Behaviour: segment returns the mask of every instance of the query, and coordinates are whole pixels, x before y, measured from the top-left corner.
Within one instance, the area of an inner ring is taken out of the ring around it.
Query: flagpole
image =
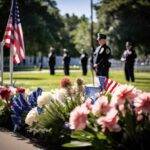
[[[10,62],[9,60],[10,64],[10,85],[13,86],[13,66],[14,68],[13,59],[13,51],[11,47],[10,50]]]
[[[9,66],[10,72],[9,76],[10,80],[10,85],[13,86],[13,77],[14,61],[17,64],[21,62],[25,57],[24,51],[24,47],[23,34],[20,20],[19,13],[18,3],[17,0],[12,0],[12,2],[10,12],[9,18],[7,23],[6,30],[4,36],[5,45],[6,43],[10,49],[10,51]]]
[[[3,67],[4,67],[3,63],[4,65],[3,60],[3,46],[4,46],[3,42],[4,41],[0,42],[0,53],[1,65],[0,63],[1,71],[1,80],[0,84],[3,85]]]
[[[90,3],[91,7],[91,42],[92,56],[92,60],[93,58],[94,45],[93,42],[93,0],[91,0],[91,5]],[[93,65],[91,68],[92,75],[92,79],[93,85],[94,87],[94,76]],[[93,64],[93,59],[92,61],[92,66]]]
[[[13,65],[14,67],[13,62],[13,50],[11,45],[10,48],[10,52],[9,65],[10,69],[9,67],[10,71],[9,77],[10,79],[10,85],[13,86]],[[10,13],[12,11],[14,3],[14,0],[12,0],[11,3],[11,8],[10,11],[11,9]],[[14,32],[14,31],[13,30],[13,32]]]

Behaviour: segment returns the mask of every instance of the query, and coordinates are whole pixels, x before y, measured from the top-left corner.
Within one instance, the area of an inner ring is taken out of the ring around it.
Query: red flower
[[[11,92],[8,88],[4,87],[5,88],[0,88],[0,94],[1,98],[6,100],[7,101],[8,101],[11,95]]]
[[[69,78],[66,77],[62,79],[60,83],[61,88],[67,88],[67,87],[71,86],[71,82]]]
[[[17,93],[23,93],[21,94],[25,93],[25,89],[20,87],[19,86],[16,90]]]

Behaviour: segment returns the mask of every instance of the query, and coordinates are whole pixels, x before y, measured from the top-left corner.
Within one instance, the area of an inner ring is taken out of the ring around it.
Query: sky
[[[91,15],[90,0],[56,0],[58,8],[60,9],[60,13],[63,15],[67,13],[71,14],[70,15],[74,13],[76,15],[80,17],[81,16],[84,14],[86,17],[90,18]],[[95,12],[94,10],[93,15],[94,13],[93,17],[96,22],[96,17]],[[93,0],[93,3],[95,3],[99,0]]]

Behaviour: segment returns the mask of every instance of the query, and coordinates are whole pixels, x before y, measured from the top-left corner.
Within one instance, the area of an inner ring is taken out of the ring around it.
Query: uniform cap
[[[64,52],[68,52],[68,50],[67,49],[63,49]]]
[[[55,49],[52,47],[50,47],[50,51],[54,51]]]
[[[104,39],[106,39],[106,35],[104,34],[98,33],[97,36],[97,40]]]
[[[132,42],[127,41],[126,44],[126,46],[132,46],[133,45]]]

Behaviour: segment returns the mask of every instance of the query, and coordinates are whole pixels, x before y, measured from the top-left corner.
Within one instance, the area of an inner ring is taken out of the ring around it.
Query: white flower
[[[49,103],[49,102],[52,98],[52,97],[51,93],[47,92],[42,92],[42,95],[39,96],[37,100],[37,103],[38,107],[42,108],[43,106]]]
[[[61,102],[65,102],[64,101],[68,94],[67,95],[67,90],[62,88],[61,89],[57,89],[53,95],[53,99],[57,100]]]
[[[25,89],[25,95],[30,95],[31,93],[30,89]]]
[[[37,115],[38,117],[37,107],[33,108],[32,110],[30,110],[25,119],[25,123],[29,125],[30,126],[32,126],[33,122],[37,122]]]

